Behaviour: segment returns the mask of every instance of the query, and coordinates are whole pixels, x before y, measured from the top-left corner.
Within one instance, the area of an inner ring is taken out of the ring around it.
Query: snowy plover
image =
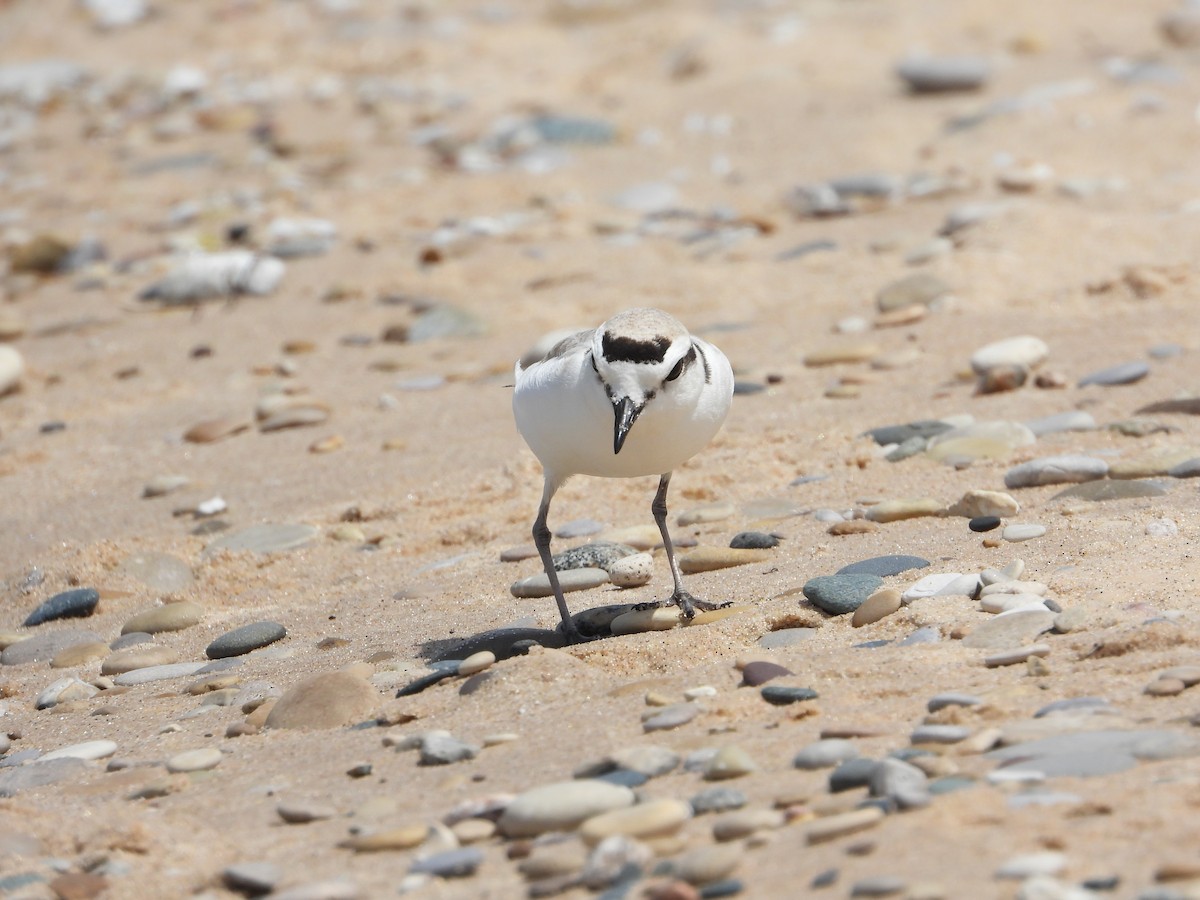
[[[558,342],[543,359],[524,368],[517,362],[513,408],[518,429],[544,468],[544,488],[533,530],[534,541],[554,593],[567,638],[577,640],[580,636],[571,619],[551,557],[547,517],[551,499],[568,477],[577,474],[611,477],[661,476],[651,509],[664,543],[674,582],[673,595],[655,605],[677,604],[688,619],[694,617],[696,608],[709,610],[721,605],[698,600],[684,590],[667,525],[666,496],[673,469],[704,448],[719,430],[731,405],[734,374],[724,354],[712,344],[691,335],[677,319],[657,309],[637,308],[619,313],[594,330],[580,332]]]

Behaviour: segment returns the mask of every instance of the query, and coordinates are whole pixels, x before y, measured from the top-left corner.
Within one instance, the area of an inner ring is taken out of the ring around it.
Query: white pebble
[[[1034,368],[1046,358],[1049,351],[1046,343],[1037,337],[1025,335],[997,341],[975,350],[970,359],[971,368],[979,375],[983,375],[996,368],[1008,366],[1022,366],[1026,368]]]
[[[1150,520],[1145,527],[1145,533],[1150,536],[1155,537],[1171,537],[1178,534],[1178,526],[1174,520],[1167,518]]]
[[[42,761],[71,758],[85,760],[96,760],[111,756],[117,751],[117,744],[109,740],[94,740],[68,746],[49,752],[38,758],[38,761]]]
[[[610,565],[608,570],[610,579],[613,584],[622,588],[638,587],[649,583],[653,575],[653,556],[648,553],[638,553],[621,558]]]
[[[465,676],[472,675],[485,670],[496,662],[496,656],[492,651],[486,650],[482,650],[469,656],[465,659],[461,661],[458,667],[458,674]]]
[[[1030,523],[1028,524],[1015,524],[1005,527],[1001,535],[1004,540],[1010,542],[1020,542],[1042,537],[1046,532],[1046,526]]]
[[[24,362],[22,356],[15,348],[5,345],[0,345],[0,395],[6,394],[17,387],[24,372]]]
[[[932,596],[941,592],[943,588],[954,583],[964,576],[960,573],[934,573],[923,577],[904,591],[901,596],[902,601],[907,603],[920,598]]]
[[[182,773],[208,770],[214,768],[221,762],[222,754],[220,750],[214,747],[185,751],[177,754],[168,759],[166,766],[168,771],[174,773]]]

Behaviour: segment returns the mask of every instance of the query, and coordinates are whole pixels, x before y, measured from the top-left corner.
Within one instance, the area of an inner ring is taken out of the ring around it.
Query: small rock
[[[815,844],[843,837],[876,826],[885,816],[884,810],[877,806],[869,806],[863,808],[818,819],[808,824],[805,830],[806,843]]]
[[[155,634],[182,630],[198,624],[202,620],[203,610],[197,603],[185,600],[180,602],[169,603],[147,609],[131,617],[122,625],[121,634],[140,633]]]
[[[105,659],[101,666],[101,675],[119,675],[139,669],[157,666],[166,666],[178,661],[178,654],[170,648],[151,644],[139,644],[112,654]]]
[[[878,576],[884,578],[914,569],[923,568],[929,566],[929,561],[917,556],[893,554],[864,560],[850,564],[838,570],[837,575],[860,574],[866,574]]]
[[[854,611],[851,621],[852,626],[856,628],[874,623],[894,613],[900,608],[902,600],[900,592],[892,587],[874,592]]]
[[[918,272],[887,284],[877,292],[875,299],[877,308],[881,312],[888,312],[916,305],[927,307],[949,296],[952,292],[950,286],[934,275],[923,272]],[[887,440],[880,443],[900,443],[896,440]]]
[[[764,550],[711,547],[699,547],[681,556],[678,561],[681,571],[685,574],[692,574],[765,561],[771,558],[771,554]]]
[[[611,563],[608,569],[609,577],[613,584],[622,588],[629,588],[642,586],[650,582],[653,575],[654,561],[652,556],[648,553],[636,553]]]
[[[221,761],[223,756],[220,750],[214,747],[208,747],[178,753],[170,757],[166,763],[167,771],[173,773],[187,773],[205,771],[215,768]]]
[[[842,575],[818,576],[807,581],[802,589],[805,597],[815,606],[831,615],[841,615],[853,612],[876,590],[882,585],[882,579],[875,575],[864,574],[860,575]]]
[[[1009,470],[1005,476],[1005,487],[1015,488],[1064,483],[1078,483],[1104,478],[1108,471],[1108,463],[1102,459],[1079,455],[1042,457],[1019,465]]]
[[[628,788],[589,779],[554,783],[533,788],[520,794],[507,805],[498,822],[501,832],[511,838],[530,837],[554,830],[570,831],[588,819],[605,812],[632,806],[635,799],[633,792]]]
[[[410,873],[427,874],[443,878],[453,878],[468,877],[474,875],[484,860],[483,850],[473,847],[465,847],[440,852],[414,861],[410,868]]]
[[[18,387],[21,381],[25,368],[23,357],[17,349],[7,345],[0,345],[0,396],[10,393]]]
[[[833,767],[847,761],[858,757],[858,749],[851,741],[838,738],[826,738],[809,745],[800,750],[792,761],[796,768],[810,770]]]
[[[1042,537],[1046,532],[1046,526],[1030,523],[1014,524],[1005,527],[1001,535],[1003,540],[1014,543],[1026,541]]]
[[[901,61],[896,67],[896,73],[914,93],[929,93],[974,91],[980,89],[990,77],[991,68],[987,60],[977,57],[915,57]]]
[[[96,760],[112,756],[119,747],[115,742],[108,740],[94,740],[61,748],[44,754],[37,759],[38,764],[60,759]]]
[[[690,722],[702,711],[700,706],[694,703],[679,703],[664,707],[648,715],[642,722],[643,730],[647,732],[674,729]]]
[[[1001,667],[1024,662],[1033,657],[1043,657],[1049,654],[1050,650],[1049,646],[1044,644],[1037,644],[1029,646],[1016,648],[992,654],[984,658],[984,664],[989,668]]]
[[[350,672],[336,671],[311,676],[290,688],[277,700],[265,722],[267,728],[302,729],[329,729],[355,723],[368,717],[378,705],[378,695],[370,683]]]
[[[1095,384],[1105,386],[1122,385],[1134,383],[1146,377],[1150,371],[1149,365],[1142,361],[1135,361],[1114,366],[1093,372],[1080,379],[1078,386],[1082,387]]]
[[[231,865],[225,868],[221,876],[225,885],[235,891],[252,895],[264,894],[272,891],[283,878],[283,870],[277,865],[266,862],[248,862]]]
[[[686,802],[674,799],[659,799],[645,801],[631,806],[610,810],[589,818],[580,825],[579,833],[585,842],[593,846],[610,837],[618,835],[640,839],[649,839],[674,834],[692,817],[692,809]]]
[[[732,538],[729,545],[731,549],[769,549],[778,546],[779,539],[773,535],[761,532],[751,531],[745,531],[737,534]]]
[[[814,689],[805,687],[778,685],[769,685],[762,688],[760,694],[765,701],[773,705],[785,705],[817,699],[819,695]]]
[[[1011,367],[1019,367],[1027,370],[1035,368],[1043,362],[1050,352],[1044,341],[1032,336],[1020,336],[997,341],[986,345],[975,351],[970,358],[970,365],[977,375],[986,376],[991,370]]]
[[[553,557],[554,568],[560,572],[577,569],[594,568],[609,571],[615,563],[636,553],[636,549],[625,544],[609,541],[596,541],[560,552]]]
[[[961,499],[949,507],[947,511],[949,515],[971,518],[981,517],[1010,518],[1020,513],[1020,503],[1008,493],[982,490],[971,490],[966,492]]]
[[[206,650],[206,656],[210,659],[221,659],[239,656],[275,642],[286,636],[286,629],[280,624],[269,621],[262,621],[246,625],[222,635],[209,644]]]
[[[600,568],[579,568],[566,570],[558,573],[559,584],[564,593],[595,588],[609,582],[609,574]],[[548,576],[543,572],[518,581],[510,586],[510,591],[514,597],[529,599],[549,597],[553,595]]]
[[[737,745],[730,745],[720,749],[706,764],[703,773],[706,780],[721,780],[743,776],[757,770],[758,766],[744,749]]]
[[[867,508],[866,519],[876,523],[888,523],[921,517],[936,516],[940,515],[943,510],[942,504],[933,498],[909,498],[897,500],[884,501]]]
[[[87,617],[93,614],[100,599],[100,593],[93,588],[80,588],[59,593],[46,600],[31,612],[23,623],[23,627],[33,627],[49,621],[66,618]]]

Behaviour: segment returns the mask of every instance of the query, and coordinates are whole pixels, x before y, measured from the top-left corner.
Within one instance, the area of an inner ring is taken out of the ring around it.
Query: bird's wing
[[[559,358],[569,355],[578,350],[590,348],[594,329],[581,331],[564,338],[557,343],[539,360],[522,369],[518,360],[516,374],[526,371],[542,362]]]

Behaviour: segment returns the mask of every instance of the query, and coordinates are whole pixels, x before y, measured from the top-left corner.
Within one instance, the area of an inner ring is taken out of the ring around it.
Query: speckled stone
[[[220,636],[206,647],[206,656],[210,659],[220,659],[243,655],[279,640],[286,636],[286,629],[280,624],[269,621],[260,621],[243,626]]]
[[[100,593],[95,588],[80,588],[59,593],[46,600],[32,611],[23,623],[24,627],[31,627],[58,619],[87,617],[93,614],[100,599]]]
[[[554,568],[558,571],[593,568],[607,571],[614,562],[634,554],[638,550],[628,545],[607,541],[596,541],[563,551],[553,556]]]

